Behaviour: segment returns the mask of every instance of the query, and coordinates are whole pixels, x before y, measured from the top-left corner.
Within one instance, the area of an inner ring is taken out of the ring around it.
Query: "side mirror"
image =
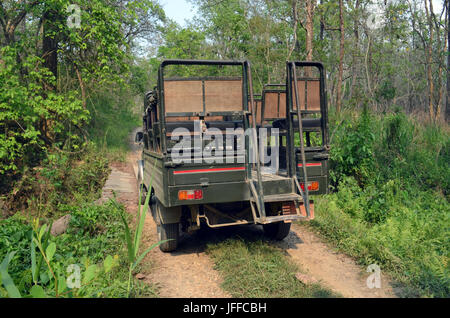
[[[144,136],[143,132],[137,132],[135,138],[135,143],[139,143],[138,144],[143,142]]]

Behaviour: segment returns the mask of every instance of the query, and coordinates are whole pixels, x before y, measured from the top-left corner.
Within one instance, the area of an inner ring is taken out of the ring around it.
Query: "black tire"
[[[144,185],[140,184],[139,187],[138,196],[138,205],[144,205],[145,201],[146,201],[147,191]],[[140,199],[140,203],[139,201]]]
[[[138,162],[138,173],[137,177],[138,183],[138,195],[139,193],[138,200],[138,206],[139,204],[143,205],[144,204],[146,199],[147,191],[146,187],[143,181],[143,172],[144,174],[143,165],[143,161],[141,160],[139,161]],[[139,201],[140,199],[140,203]]]
[[[266,237],[267,236],[272,239],[281,241],[282,240],[286,238],[290,232],[291,227],[291,223],[277,222],[278,223],[264,224],[263,227]]]
[[[158,233],[158,237],[159,241],[162,241],[169,240],[159,245],[161,251],[164,252],[170,252],[175,251],[178,245],[179,235],[179,223],[175,223],[173,224],[162,224],[157,226]]]
[[[150,199],[149,209],[155,223],[157,223],[157,215],[156,211],[157,207],[157,199],[155,198],[153,193],[152,192]]]

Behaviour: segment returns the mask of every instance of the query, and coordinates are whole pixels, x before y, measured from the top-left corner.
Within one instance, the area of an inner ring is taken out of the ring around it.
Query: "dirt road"
[[[202,235],[197,233],[192,235],[182,234],[177,252],[171,253],[163,253],[157,248],[148,254],[144,262],[143,272],[138,277],[157,287],[160,297],[191,298],[227,298],[231,296],[221,288],[222,279],[219,272],[214,269],[214,264],[205,253],[207,242],[216,242],[239,234],[246,230],[248,235],[261,235],[261,229],[256,226],[243,228],[239,227],[217,231],[209,231]],[[345,297],[396,297],[388,277],[382,276],[382,289],[369,289],[366,283],[367,277],[371,274],[366,272],[349,257],[335,252],[315,234],[305,227],[294,224],[291,234],[282,242],[273,243],[285,250],[295,263],[299,265],[302,275],[327,287]],[[139,149],[134,146],[128,157],[127,163],[112,163],[112,172],[105,186],[103,200],[111,197],[112,191],[116,192],[117,197],[131,215],[136,215],[138,197],[136,177],[137,173],[137,167],[136,163],[140,155]],[[143,247],[149,246],[157,242],[156,226],[152,218],[149,214],[146,220],[143,238]]]
[[[278,243],[280,247],[286,250],[289,255],[300,268],[306,274],[323,285],[347,298],[392,298],[396,296],[390,279],[381,273],[381,289],[376,288],[370,289],[367,284],[368,277],[373,274],[365,271],[355,263],[353,259],[344,254],[336,252],[326,244],[314,233],[304,226],[297,225],[293,225],[290,235],[282,242]]]

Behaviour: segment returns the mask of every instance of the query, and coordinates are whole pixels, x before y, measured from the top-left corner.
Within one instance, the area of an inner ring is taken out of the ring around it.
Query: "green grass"
[[[224,282],[222,287],[234,297],[243,298],[294,298],[317,297],[321,298],[330,297],[336,297],[336,295],[317,284],[307,286],[298,281],[295,276],[299,271],[296,265],[285,255],[281,249],[273,246],[269,243],[261,240],[252,241],[247,239],[232,238],[222,242],[208,245],[207,252],[212,258],[215,264],[215,268],[221,272],[224,278]]]

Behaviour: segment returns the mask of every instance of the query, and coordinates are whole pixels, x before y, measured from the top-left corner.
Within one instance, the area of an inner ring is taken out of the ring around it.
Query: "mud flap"
[[[179,223],[181,219],[182,212],[182,208],[181,206],[177,207],[165,208],[161,203],[157,204],[157,224],[168,224]]]
[[[315,219],[314,208],[314,201],[311,200],[310,203],[310,218],[307,219],[309,220],[313,220]],[[303,203],[304,202],[300,203],[300,213],[302,216],[307,217],[307,214],[306,209]]]

